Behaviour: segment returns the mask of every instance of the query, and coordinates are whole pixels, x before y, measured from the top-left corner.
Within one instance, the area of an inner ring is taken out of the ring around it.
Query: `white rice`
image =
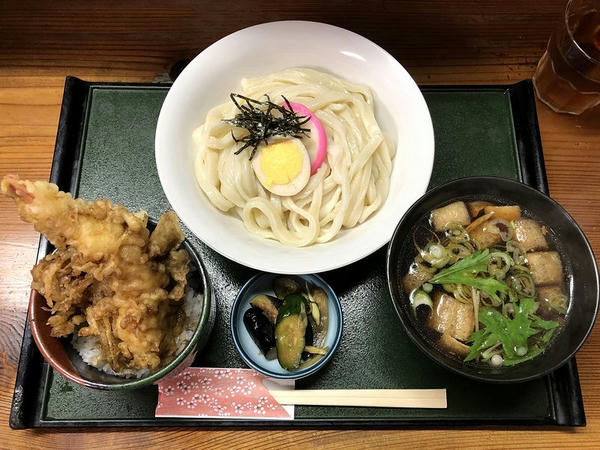
[[[137,370],[131,369],[124,369],[117,373],[114,371],[106,360],[102,358],[100,348],[98,337],[90,337],[78,336],[76,331],[72,339],[72,345],[77,350],[84,362],[96,368],[109,374],[129,378],[141,378],[150,375],[150,369],[146,368]],[[193,289],[187,289],[183,306],[186,318],[182,332],[176,337],[177,355],[183,350],[192,337],[199,321],[203,306],[203,293],[195,295]],[[163,362],[163,366],[169,363],[173,359]]]

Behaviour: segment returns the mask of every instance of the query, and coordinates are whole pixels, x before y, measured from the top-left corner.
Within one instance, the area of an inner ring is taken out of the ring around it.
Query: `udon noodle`
[[[248,230],[264,238],[276,240],[287,246],[299,247],[330,241],[344,228],[351,228],[365,221],[381,208],[387,198],[395,149],[393,143],[381,130],[375,118],[372,93],[366,86],[349,82],[316,70],[294,68],[261,77],[242,79],[240,94],[257,100],[267,94],[274,101],[281,101],[281,96],[307,106],[320,120],[327,134],[328,146],[326,161],[311,178],[305,188],[294,196],[286,197],[275,195],[264,188],[256,177],[247,153],[233,154],[240,146],[232,137],[232,129],[238,134],[243,131],[223,122],[237,114],[236,106],[230,101],[210,110],[203,125],[196,129],[193,136],[197,147],[195,170],[197,181],[213,205],[222,211],[237,214]]]

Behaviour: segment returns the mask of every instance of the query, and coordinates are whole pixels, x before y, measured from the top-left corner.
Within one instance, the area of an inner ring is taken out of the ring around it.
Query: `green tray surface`
[[[548,379],[544,378],[521,385],[485,385],[454,375],[426,358],[410,341],[402,329],[389,297],[385,276],[385,248],[346,268],[322,274],[339,296],[343,308],[344,326],[340,346],[328,365],[314,376],[297,382],[297,389],[354,388],[447,388],[448,408],[443,410],[333,407],[296,407],[296,418],[316,421],[347,420],[383,423],[387,420],[517,420],[525,418],[544,421],[552,416],[552,398]],[[156,218],[170,207],[158,179],[154,155],[154,135],[158,114],[169,87],[92,86],[86,117],[79,185],[77,195],[90,200],[105,196],[133,210],[143,209]],[[493,90],[458,91],[454,90],[425,92],[435,129],[436,151],[431,186],[459,177],[471,175],[496,175],[520,179],[520,170],[509,96],[504,88]],[[129,392],[98,391],[73,384],[49,368],[46,375],[41,423],[130,420],[153,418],[157,395],[156,386]],[[215,290],[218,311],[214,330],[207,346],[194,362],[194,366],[227,367],[246,367],[234,348],[229,329],[230,308],[238,290],[256,272],[222,257],[185,230],[193,245],[202,257]]]

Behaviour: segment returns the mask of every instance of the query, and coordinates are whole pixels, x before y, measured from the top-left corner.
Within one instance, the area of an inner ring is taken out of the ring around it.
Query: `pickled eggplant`
[[[302,289],[300,284],[295,280],[291,278],[285,277],[276,277],[273,282],[273,290],[276,296],[282,301],[286,296],[299,293]]]
[[[274,297],[264,294],[259,294],[252,298],[250,302],[251,306],[261,309],[263,313],[269,320],[273,324],[275,324],[278,315],[278,311],[281,304],[280,300]]]
[[[277,356],[279,363],[284,369],[293,370],[299,367],[305,345],[305,335],[308,321],[306,313],[305,300],[303,296],[296,294],[292,294],[285,297],[279,311],[275,328],[275,337],[277,352]]]
[[[261,309],[256,307],[253,307],[246,311],[243,317],[243,321],[247,330],[255,343],[264,355],[267,355],[270,349],[276,346],[273,324],[269,320],[263,313]]]

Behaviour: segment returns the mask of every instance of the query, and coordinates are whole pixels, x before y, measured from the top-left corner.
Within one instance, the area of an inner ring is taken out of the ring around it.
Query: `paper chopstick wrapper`
[[[279,391],[294,390],[294,380],[282,380],[270,378],[250,369],[220,368],[197,368],[191,367],[158,383],[159,394],[155,417],[170,417],[216,419],[294,420],[294,406],[283,406],[275,400],[264,383],[267,382],[270,388]]]
[[[447,408],[446,389],[336,389],[314,390],[294,390],[294,381],[270,378],[250,369],[188,368],[174,376],[165,379],[159,383],[159,396],[155,417],[222,418],[233,419],[294,420],[294,405],[312,405],[335,406],[410,408]]]

